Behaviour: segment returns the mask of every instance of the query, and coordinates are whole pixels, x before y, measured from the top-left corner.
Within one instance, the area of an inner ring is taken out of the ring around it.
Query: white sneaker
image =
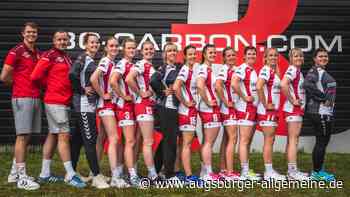
[[[284,175],[279,174],[279,173],[274,170],[268,173],[265,172],[264,175],[264,180],[273,180],[271,179],[276,180],[286,180],[286,176]]]
[[[260,181],[261,179],[260,174],[255,173],[253,170],[249,170],[248,173],[241,173],[241,175],[239,179],[242,180],[247,180],[256,181]]]
[[[15,183],[17,182],[19,177],[17,173],[10,173],[8,176],[8,183]],[[36,178],[26,175],[26,177],[32,181],[36,180],[34,179]]]
[[[122,188],[126,188],[130,187],[130,183],[129,185],[124,179],[117,177],[112,177],[110,185],[112,187]]]
[[[288,172],[288,179],[291,180],[308,180],[311,178],[308,175],[308,173],[300,172],[301,171],[298,171],[294,172]]]
[[[17,182],[17,188],[27,190],[35,190],[40,188],[40,185],[32,180],[28,177],[25,176],[25,177],[20,178]]]
[[[92,186],[97,188],[98,189],[105,189],[110,187],[110,185],[105,181],[104,177],[100,174],[92,178]]]
[[[83,182],[87,183],[93,180],[93,175],[89,173],[89,176],[86,177],[81,175],[82,174],[78,173],[77,174],[81,179]]]

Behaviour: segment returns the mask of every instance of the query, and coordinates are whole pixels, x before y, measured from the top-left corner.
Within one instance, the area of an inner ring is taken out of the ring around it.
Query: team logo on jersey
[[[23,52],[22,56],[26,58],[30,58],[30,54],[26,51],[24,52]]]
[[[64,58],[60,56],[56,58],[55,61],[56,62],[60,63],[64,62]]]

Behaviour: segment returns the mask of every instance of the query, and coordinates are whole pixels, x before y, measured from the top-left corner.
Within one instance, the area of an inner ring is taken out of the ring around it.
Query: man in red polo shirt
[[[58,31],[54,33],[53,40],[53,48],[43,53],[31,75],[31,80],[39,84],[46,78],[45,85],[46,87],[44,96],[44,100],[46,115],[48,122],[49,132],[43,148],[43,163],[42,170],[39,176],[39,182],[55,182],[56,177],[53,177],[50,172],[50,165],[53,152],[56,146],[56,140],[58,137],[58,152],[63,162],[66,173],[66,177],[65,181],[72,186],[80,188],[87,186],[76,173],[72,166],[70,151],[70,143],[69,108],[71,100],[73,94],[70,80],[69,79],[69,71],[72,63],[68,55],[65,51],[67,47],[69,38],[68,33],[64,31]]]
[[[34,178],[27,176],[25,165],[25,156],[31,133],[40,133],[41,129],[41,110],[40,91],[38,85],[32,83],[30,76],[39,58],[39,52],[35,45],[38,35],[38,26],[32,22],[25,23],[21,33],[23,37],[23,41],[10,50],[5,60],[1,75],[1,81],[8,85],[12,86],[12,107],[14,116],[16,133],[16,139],[13,164],[8,178],[8,182],[17,182],[17,187],[21,189],[30,190],[34,190],[40,187],[38,183],[34,182]]]

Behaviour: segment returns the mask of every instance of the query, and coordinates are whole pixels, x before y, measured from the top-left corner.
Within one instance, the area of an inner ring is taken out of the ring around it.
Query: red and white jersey
[[[237,76],[241,79],[240,82],[240,88],[243,95],[244,96],[251,96],[255,99],[252,103],[248,103],[243,100],[242,98],[238,98],[236,104],[235,103],[236,110],[240,111],[241,112],[247,112],[247,108],[248,104],[252,104],[255,108],[258,104],[258,96],[256,91],[257,75],[254,69],[254,68],[251,67],[244,63],[238,67],[235,71],[235,76]]]
[[[116,64],[112,72],[114,73],[115,72],[119,73],[121,75],[121,79],[118,84],[123,94],[131,96],[134,95],[131,93],[133,93],[131,89],[128,86],[125,81],[126,77],[134,65],[133,63],[129,63],[125,58],[123,58]],[[117,99],[117,105],[119,108],[123,108],[125,102],[123,98],[119,97]]]
[[[139,61],[138,61],[132,69],[136,71],[138,74],[136,80],[137,83],[139,88],[141,91],[145,91],[152,90],[151,86],[150,85],[151,76],[155,73],[156,70],[153,67],[152,63],[149,62],[143,59]],[[135,99],[135,103],[141,103],[142,99],[139,95]],[[155,100],[154,96],[150,98],[153,100]]]
[[[198,78],[200,77],[204,79],[206,81],[205,86],[206,84],[206,93],[209,101],[214,100],[216,100],[218,105],[219,105],[219,100],[216,94],[215,90],[215,86],[216,76],[212,68],[205,64],[201,64],[203,65],[200,65],[198,73]],[[213,113],[214,111],[212,107],[208,106],[207,105],[205,102],[200,101],[199,104],[199,110],[200,112],[204,112]]]
[[[284,75],[290,82],[289,91],[291,96],[295,97],[296,99],[300,99],[301,103],[301,107],[295,107],[292,103],[291,104],[287,98],[286,100],[283,107],[283,111],[290,113],[296,112],[296,111],[300,110],[300,108],[303,110],[305,107],[306,99],[305,95],[305,91],[303,87],[304,79],[303,75],[300,69],[292,65],[290,65]]]
[[[237,101],[238,97],[238,96],[234,91],[231,85],[231,81],[235,71],[236,67],[231,68],[227,65],[226,64],[221,67],[218,75],[216,80],[222,80],[224,83],[224,96],[229,102],[233,102],[234,103]],[[227,114],[229,113],[229,109],[223,104],[225,103],[221,103],[221,105],[220,109],[221,113]]]
[[[113,92],[109,82],[112,72],[112,71],[115,66],[115,64],[113,60],[111,60],[107,57],[103,57],[100,61],[97,67],[97,69],[102,71],[103,75],[100,75],[99,78],[99,82],[100,86],[103,90],[104,93],[111,93]],[[100,97],[98,103],[98,108],[103,108],[105,104],[105,102],[102,97]],[[114,95],[112,93],[112,103],[115,103],[116,99]]]
[[[179,80],[183,81],[184,85],[181,88],[181,92],[183,97],[187,102],[194,101],[197,95],[196,86],[196,79],[194,70],[189,68],[187,65],[183,65],[180,70],[176,79]],[[185,104],[179,103],[178,113],[184,115],[189,115],[189,108],[184,105]]]
[[[279,108],[280,102],[280,83],[281,81],[275,70],[268,66],[264,66],[260,71],[258,78],[266,80],[263,89],[265,97],[266,102],[274,104],[276,112]],[[266,115],[266,110],[264,106],[260,101],[258,105],[257,113],[261,115]]]

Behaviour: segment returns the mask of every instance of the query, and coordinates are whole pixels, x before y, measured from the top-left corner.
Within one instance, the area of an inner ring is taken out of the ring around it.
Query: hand
[[[217,101],[215,100],[210,100],[208,104],[208,106],[213,107],[217,106]]]
[[[251,96],[245,96],[244,99],[246,102],[253,102],[254,100],[255,99]]]
[[[233,102],[229,102],[229,101],[225,103],[226,107],[229,108],[233,108],[234,106]]]
[[[142,98],[147,98],[153,95],[154,94],[150,91],[142,91],[141,90],[140,95]]]
[[[172,88],[168,88],[163,91],[166,96],[173,95],[174,94],[174,90]]]
[[[109,93],[105,93],[103,96],[103,100],[111,100],[112,98],[111,94]]]
[[[91,96],[95,93],[94,89],[90,86],[84,88],[85,92],[85,93],[87,96]]]
[[[299,99],[293,99],[292,104],[295,106],[301,106],[301,103]]]
[[[126,95],[122,98],[127,102],[131,102],[133,99],[130,95]]]
[[[273,103],[269,103],[265,106],[266,110],[272,110],[270,111],[275,110],[275,105]]]
[[[185,104],[186,107],[191,108],[189,107],[194,107],[196,105],[195,101],[186,101]]]

